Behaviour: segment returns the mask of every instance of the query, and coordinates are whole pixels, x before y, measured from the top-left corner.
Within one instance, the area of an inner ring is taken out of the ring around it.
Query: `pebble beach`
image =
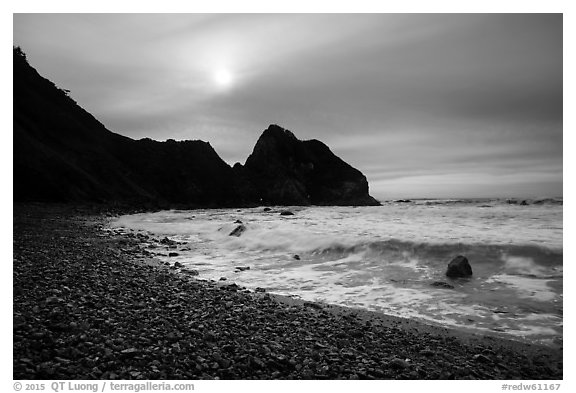
[[[111,218],[124,211],[110,209],[35,204],[14,206],[13,273],[13,379],[193,380],[211,379],[498,379],[562,380],[563,376],[563,348],[538,345],[431,326],[415,321],[373,312],[299,300],[246,289],[231,282],[206,281],[197,276],[156,261],[144,253],[138,236],[104,230]]]

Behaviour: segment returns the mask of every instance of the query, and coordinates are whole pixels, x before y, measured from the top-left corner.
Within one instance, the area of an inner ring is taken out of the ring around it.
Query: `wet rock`
[[[294,214],[293,212],[285,210],[286,211],[283,211],[279,214],[282,216],[293,216]]]
[[[227,285],[226,284],[225,289],[231,291],[236,291],[240,289],[240,288],[237,284],[233,283],[229,285]]]
[[[170,257],[175,257],[179,256],[179,253],[173,252],[171,252],[167,255]]]
[[[245,232],[247,228],[243,225],[239,225],[228,235],[231,236],[240,237],[242,233],[244,233]]]
[[[250,270],[250,267],[248,266],[237,266],[235,267],[236,271],[236,272],[240,272],[248,270]]]
[[[183,269],[181,272],[188,275],[194,276],[198,276],[199,274],[200,273],[196,270],[190,269]]]
[[[161,241],[160,239],[160,243],[166,245],[175,245],[176,243],[176,242],[166,237],[164,237]]]
[[[449,284],[445,282],[440,281],[436,281],[431,284],[432,286],[444,288],[448,289],[452,289],[456,288],[454,286]]]
[[[179,262],[175,262],[174,265],[174,267],[179,268],[185,267],[184,266],[183,264]]]
[[[527,206],[528,204],[529,203],[525,200],[524,200],[519,204],[522,206]]]
[[[468,277],[472,275],[472,269],[466,257],[460,255],[454,258],[449,264],[446,272],[446,276],[453,278],[462,277]]]
[[[300,260],[301,259],[299,255],[298,256],[297,254],[293,256],[293,259],[298,260]]]
[[[266,207],[262,210],[265,212],[268,212],[272,210],[270,209],[272,208]]]

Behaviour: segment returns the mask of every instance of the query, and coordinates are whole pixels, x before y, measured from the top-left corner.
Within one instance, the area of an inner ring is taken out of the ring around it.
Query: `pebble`
[[[409,363],[404,360],[399,358],[394,358],[389,362],[389,366],[393,368],[400,369],[404,369],[409,367]]]

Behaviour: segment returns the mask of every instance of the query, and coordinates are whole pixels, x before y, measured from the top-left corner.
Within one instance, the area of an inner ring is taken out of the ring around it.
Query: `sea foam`
[[[440,324],[545,340],[562,335],[562,205],[555,203],[523,206],[492,200],[490,208],[474,203],[420,201],[416,203],[390,203],[380,207],[293,207],[294,216],[281,216],[278,209],[225,209],[182,211],[173,210],[118,217],[111,225],[168,237],[184,244],[177,258],[158,255],[160,259],[181,263],[200,272],[199,278],[217,280],[223,277],[249,288],[263,287],[272,292],[297,296],[307,300],[321,301],[432,321]],[[447,264],[455,255],[468,256],[474,273],[469,280],[451,280],[444,275]],[[229,235],[239,225],[238,220],[247,228],[239,237]],[[438,281],[446,282],[452,289],[430,285]],[[251,270],[237,271],[234,266],[249,266]],[[537,318],[538,315],[553,315],[555,318]]]

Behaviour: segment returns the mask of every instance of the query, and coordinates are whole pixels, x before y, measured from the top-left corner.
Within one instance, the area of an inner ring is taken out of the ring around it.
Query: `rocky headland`
[[[367,181],[364,175],[333,154],[327,146],[316,140],[300,141],[291,132],[276,125],[269,126],[259,138],[253,152],[244,165],[238,164],[232,167],[222,160],[208,142],[198,140],[161,142],[148,139],[135,140],[112,132],[74,101],[67,90],[60,89],[39,74],[28,62],[20,48],[14,48],[13,60],[14,68],[14,201],[95,202],[152,208],[225,207],[263,205],[378,205],[377,201],[369,195]]]

